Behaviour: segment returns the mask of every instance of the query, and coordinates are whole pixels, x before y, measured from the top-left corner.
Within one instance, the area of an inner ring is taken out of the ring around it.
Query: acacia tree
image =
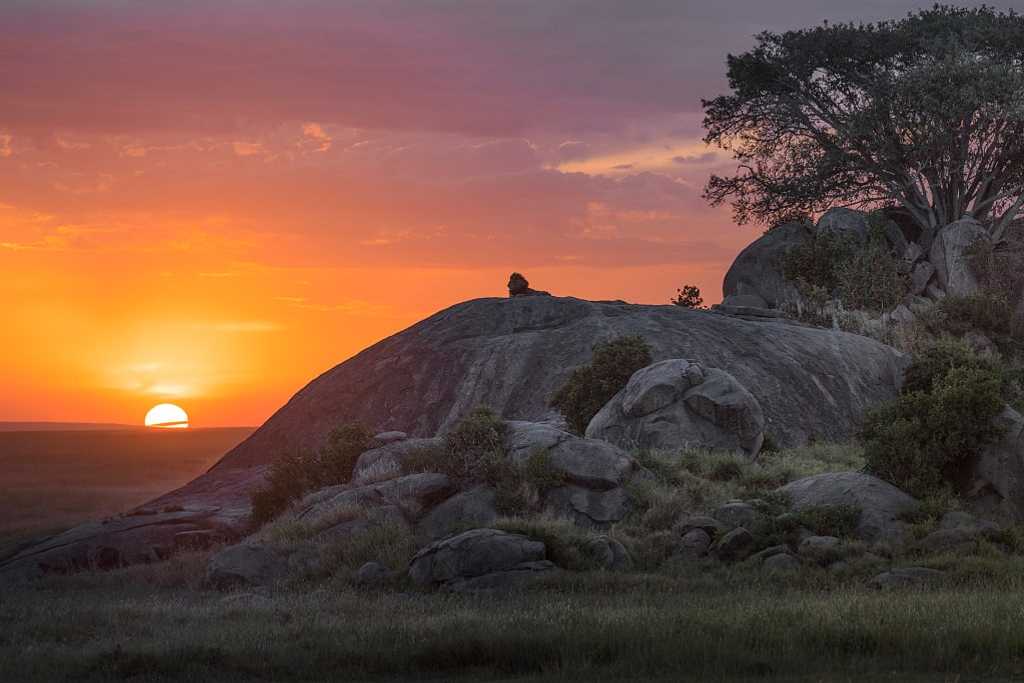
[[[763,32],[750,52],[728,58],[728,79],[732,93],[704,101],[706,142],[730,150],[738,163],[735,176],[711,176],[704,194],[715,205],[730,201],[738,222],[777,223],[794,215],[820,212],[834,205],[868,209],[902,204],[922,230],[922,241],[928,243],[940,227],[968,215],[984,223],[997,241],[1024,206],[1024,17],[987,8],[965,9],[938,5],[902,19],[871,24],[830,25],[779,34]]]

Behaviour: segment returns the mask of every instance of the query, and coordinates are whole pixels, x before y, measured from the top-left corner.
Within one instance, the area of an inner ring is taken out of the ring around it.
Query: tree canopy
[[[1024,205],[1024,18],[1014,12],[1000,12],[988,7],[968,9],[938,5],[902,19],[871,24],[828,25],[782,33],[761,32],[752,51],[727,57],[730,93],[704,102],[706,141],[731,151],[738,164],[735,176],[711,176],[704,194],[715,205],[730,201],[740,224],[755,219],[769,224],[843,205],[869,209],[900,204],[928,237],[948,223],[969,215],[986,224],[997,240]]]

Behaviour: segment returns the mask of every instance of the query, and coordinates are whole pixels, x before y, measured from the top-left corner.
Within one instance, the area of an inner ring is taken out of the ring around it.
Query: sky
[[[700,100],[726,92],[725,56],[751,48],[756,32],[899,16],[932,3],[806,0],[739,2],[579,0],[126,1],[2,1],[0,17],[0,295],[6,302],[0,333],[0,420],[71,420],[140,423],[151,405],[169,400],[187,409],[194,426],[258,425],[312,378],[367,346],[451,304],[478,297],[505,296],[508,273],[521,270],[536,288],[584,298],[666,303],[682,284],[697,284],[708,304],[721,300],[721,278],[737,252],[765,228],[735,225],[727,208],[710,208],[700,196],[707,176],[734,168],[727,156],[702,144]]]

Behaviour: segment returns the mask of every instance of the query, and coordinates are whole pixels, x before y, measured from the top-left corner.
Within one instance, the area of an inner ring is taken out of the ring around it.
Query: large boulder
[[[702,447],[738,451],[752,458],[757,456],[764,437],[764,416],[758,400],[730,374],[717,368],[706,368],[697,363],[681,359],[670,359],[642,368],[633,374],[625,387],[603,407],[591,421],[586,432],[588,438],[602,439],[626,448],[642,448],[663,449],[685,447]]]
[[[46,566],[75,566],[76,559],[116,543],[125,562],[151,555],[150,549],[169,547],[177,531],[222,530],[237,534],[245,530],[250,512],[250,494],[263,483],[266,465],[285,450],[319,447],[337,424],[356,420],[378,431],[404,431],[412,438],[432,437],[446,431],[477,405],[487,405],[507,419],[542,421],[555,417],[548,400],[574,369],[590,360],[594,343],[637,333],[651,345],[654,360],[687,357],[705,366],[725,368],[757,398],[765,414],[766,429],[780,447],[804,444],[808,439],[841,440],[853,434],[864,409],[896,395],[906,358],[894,349],[861,336],[770,320],[759,322],[673,306],[639,305],[555,297],[484,298],[458,304],[372,346],[312,381],[247,439],[196,480],[139,508],[151,513],[146,520],[129,518],[80,526],[57,538],[42,540],[0,564],[0,571]],[[170,525],[179,517],[160,517],[162,509],[186,511],[188,521],[175,531]]]
[[[444,447],[444,440],[440,438],[414,438],[392,441],[379,447],[368,450],[360,455],[353,470],[352,483],[359,485],[383,481],[401,476],[403,472],[403,464],[410,458],[421,452],[438,449]]]
[[[935,237],[929,252],[929,260],[935,269],[935,275],[938,285],[949,295],[964,296],[976,293],[978,289],[978,283],[969,266],[967,252],[970,246],[980,239],[984,238],[987,233],[980,223],[973,219],[961,219],[942,228]]]
[[[1000,439],[983,449],[962,486],[968,505],[972,512],[983,518],[1009,524],[1024,523],[1024,416],[1008,406],[996,417],[994,426],[1002,432]]]
[[[785,255],[811,237],[811,226],[802,222],[790,222],[778,226],[770,230],[746,247],[736,258],[727,272],[723,282],[723,298],[739,295],[755,295],[772,308],[780,308],[784,303],[798,301],[800,296],[794,284],[782,276]]]
[[[868,213],[844,207],[835,207],[825,212],[820,218],[816,226],[817,233],[826,235],[841,236],[860,244],[866,243],[871,236],[872,228]],[[900,255],[904,254],[908,246],[908,242],[900,226],[890,218],[884,217],[881,224],[881,229],[886,241],[893,253]]]
[[[494,573],[515,570],[519,565],[545,560],[546,549],[544,543],[522,535],[489,528],[471,530],[433,543],[419,550],[410,562],[409,575],[416,583],[423,585],[439,585]]]
[[[258,543],[243,543],[225,548],[212,556],[208,562],[207,581],[213,586],[220,589],[227,589],[248,586],[267,586],[288,576],[289,572],[289,563],[285,556],[272,548]]]
[[[899,518],[906,514],[914,512],[919,508],[919,502],[896,487],[874,476],[859,472],[836,472],[814,475],[788,483],[777,490],[787,496],[796,511],[812,507],[845,505],[860,509],[859,521],[853,532],[858,538],[869,541],[902,542],[906,524]]]
[[[509,421],[506,444],[509,457],[517,464],[522,465],[534,452],[544,452],[550,466],[564,477],[567,482],[590,489],[605,490],[621,486],[638,468],[634,459],[616,446],[598,439],[577,437],[550,424],[519,421]]]
[[[455,531],[464,529],[468,526],[479,527],[486,527],[492,524],[498,516],[496,505],[496,492],[492,487],[479,486],[472,489],[458,493],[433,508],[419,523],[418,531],[424,538],[439,539]]]
[[[310,520],[330,518],[339,510],[365,510],[373,508],[397,508],[408,522],[417,520],[438,503],[446,499],[453,491],[454,487],[446,475],[438,473],[417,473],[378,483],[360,486],[343,485],[324,488],[305,497],[289,514],[298,520]]]

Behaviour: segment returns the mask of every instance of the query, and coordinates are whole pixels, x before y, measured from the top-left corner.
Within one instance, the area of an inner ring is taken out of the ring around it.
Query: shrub
[[[998,372],[984,367],[962,366],[951,369],[943,377],[933,379],[930,390],[909,391],[899,397],[868,412],[862,431],[865,447],[866,466],[869,471],[918,497],[933,495],[956,482],[961,469],[975,457],[984,445],[998,438],[999,434],[992,420],[1003,409],[1002,380]]]
[[[897,261],[892,256],[882,228],[873,222],[867,243],[853,252],[849,257],[835,265],[837,284],[837,296],[847,308],[877,312],[891,310],[901,301],[908,289],[907,278],[899,272]]]
[[[443,469],[439,470],[450,477],[454,481],[461,484],[485,479],[488,468],[505,461],[505,441],[507,430],[506,423],[487,407],[478,407],[460,421],[458,425],[447,435],[445,459],[440,464]]]
[[[687,284],[677,291],[677,296],[670,302],[677,306],[693,309],[699,309],[703,307],[703,300],[700,289],[696,286]]]
[[[1014,311],[1008,300],[1001,295],[988,292],[980,292],[975,294],[959,296],[955,295],[946,296],[936,303],[933,324],[937,331],[958,336],[971,332],[979,332],[994,336],[1010,335]]]
[[[651,363],[651,353],[649,345],[639,336],[626,336],[607,342],[597,344],[594,348],[591,363],[575,369],[566,382],[554,395],[550,403],[563,414],[571,430],[582,435],[593,417],[616,393],[624,387],[633,373]]]
[[[369,448],[372,436],[364,426],[356,423],[350,423],[339,426],[329,434],[326,443],[316,451],[298,450],[285,453],[270,464],[265,485],[251,495],[252,510],[251,523],[257,527],[280,515],[290,504],[312,489],[346,483],[351,480],[354,465],[360,454]]]
[[[800,311],[800,317],[813,317],[814,312],[826,308],[821,299],[835,298],[842,301],[845,307],[859,310],[880,311],[888,310],[897,305],[907,291],[906,277],[899,272],[897,260],[892,256],[885,234],[886,219],[880,212],[868,215],[868,233],[866,241],[863,245],[854,237],[841,233],[816,233],[786,254],[783,260],[783,276],[794,283],[808,303],[808,311]]]
[[[818,287],[830,294],[834,293],[839,285],[838,266],[853,256],[857,248],[856,241],[848,235],[833,233],[821,233],[815,232],[800,244],[785,254],[782,265],[784,278],[797,284],[800,289]]]

